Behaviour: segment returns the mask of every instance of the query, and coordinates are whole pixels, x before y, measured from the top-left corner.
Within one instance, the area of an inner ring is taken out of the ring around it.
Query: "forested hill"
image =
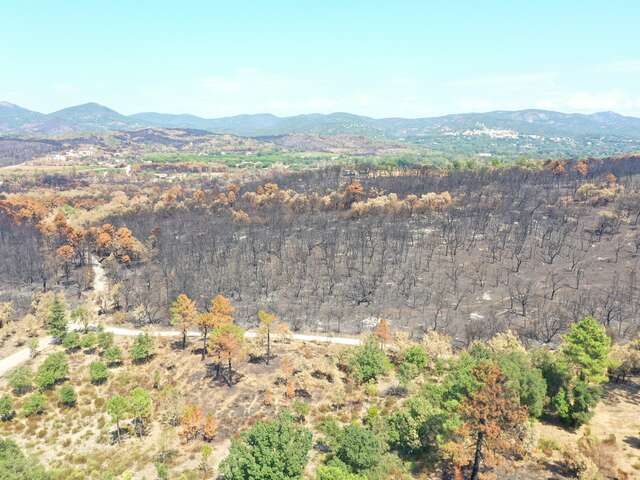
[[[194,128],[220,133],[230,133],[243,136],[265,136],[295,133],[338,134],[363,134],[395,138],[428,135],[477,135],[486,134],[497,138],[524,135],[555,137],[611,136],[640,139],[640,119],[607,112],[591,114],[570,114],[541,110],[498,111],[483,113],[470,113],[412,119],[406,118],[385,118],[379,119],[347,113],[307,114],[285,117],[268,114],[249,114],[218,118],[204,118],[187,114],[178,115],[150,112],[126,115],[96,103],[89,103],[67,108],[48,114],[39,113],[7,102],[0,102],[0,133],[53,135],[71,133],[135,129],[153,126],[162,127]]]

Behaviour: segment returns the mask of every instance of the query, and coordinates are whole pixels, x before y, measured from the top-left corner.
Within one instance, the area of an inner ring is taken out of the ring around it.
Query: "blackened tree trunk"
[[[470,478],[470,480],[478,480],[479,470],[482,459],[482,449],[484,438],[484,433],[480,430],[477,435],[476,447],[475,451],[474,462]]]

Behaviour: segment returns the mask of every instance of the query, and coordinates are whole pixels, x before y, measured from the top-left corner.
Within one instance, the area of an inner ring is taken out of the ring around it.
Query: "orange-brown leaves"
[[[181,435],[188,441],[195,439],[200,435],[204,417],[202,409],[194,405],[190,405],[186,407],[180,422],[181,426]]]
[[[566,174],[566,169],[563,163],[559,161],[554,161],[549,164],[549,168],[553,173],[554,175],[559,176]]]
[[[73,246],[68,244],[60,247],[56,250],[56,255],[62,262],[67,263],[72,261],[75,255],[75,250]]]
[[[217,326],[233,322],[233,316],[235,309],[232,304],[231,301],[221,294],[218,294],[212,299],[211,304],[210,312],[213,318],[213,323]]]
[[[374,336],[378,338],[382,347],[392,339],[391,331],[388,322],[384,319],[380,319],[378,323],[373,332]]]
[[[581,160],[577,162],[576,161],[575,168],[574,166],[575,171],[579,173],[580,175],[585,176],[589,173],[589,167],[586,161],[585,160]]]
[[[189,298],[186,294],[180,294],[173,303],[170,310],[170,318],[172,325],[178,327],[182,332],[186,332],[187,329],[194,324],[198,314],[195,302]]]
[[[205,441],[209,442],[213,440],[218,430],[218,425],[215,417],[211,414],[205,415],[200,407],[193,405],[187,405],[180,420],[181,430],[181,436],[187,441],[195,440],[201,437]]]
[[[204,422],[202,432],[204,441],[211,442],[214,438],[218,429],[218,425],[215,417],[211,414],[207,414]]]
[[[527,408],[521,406],[518,399],[506,387],[506,378],[495,363],[483,362],[474,368],[474,375],[480,384],[479,388],[461,404],[461,414],[465,420],[464,429],[473,434],[482,433],[493,448],[504,446],[504,441],[510,432],[527,420]]]

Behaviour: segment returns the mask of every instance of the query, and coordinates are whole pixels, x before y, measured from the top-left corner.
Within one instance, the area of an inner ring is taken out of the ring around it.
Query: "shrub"
[[[77,397],[73,386],[69,384],[64,384],[60,389],[58,393],[58,397],[61,404],[68,407],[72,407],[76,405]]]
[[[378,343],[375,339],[370,338],[362,345],[355,348],[349,362],[350,369],[356,380],[360,383],[364,383],[371,380],[375,380],[380,376],[386,373],[390,367],[390,363],[386,355],[383,350],[379,348]]]
[[[97,342],[98,346],[103,353],[113,346],[114,340],[114,334],[110,332],[106,332],[102,331],[97,334]]]
[[[398,374],[400,381],[403,386],[407,386],[409,382],[417,377],[420,373],[419,369],[415,363],[404,361],[398,368]]]
[[[597,466],[587,457],[575,447],[567,447],[562,453],[562,461],[566,469],[569,474],[582,480],[594,480],[599,478]]]
[[[97,341],[97,337],[95,333],[93,332],[90,332],[83,334],[80,340],[80,346],[85,350],[90,350],[94,348],[95,348]]]
[[[299,421],[304,421],[305,417],[309,414],[311,408],[308,403],[301,401],[297,400],[293,402],[292,409],[294,413]]]
[[[66,333],[63,339],[63,345],[66,350],[70,351],[77,350],[80,346],[80,336],[76,331],[72,331]]]
[[[152,337],[146,333],[138,335],[135,339],[130,352],[131,356],[134,361],[139,363],[144,362],[148,360],[153,356],[154,352],[154,341]]]
[[[12,388],[15,394],[21,395],[31,390],[33,383],[33,373],[29,368],[25,367],[18,367],[10,373],[9,378],[9,384]]]
[[[118,365],[118,364],[122,363],[122,351],[120,347],[114,345],[108,348],[104,352],[104,358],[108,366]]]
[[[68,365],[67,356],[61,352],[57,352],[49,355],[38,369],[35,379],[36,384],[41,391],[52,387],[57,383],[63,380],[68,375]]]
[[[0,420],[5,421],[11,420],[15,413],[13,407],[13,403],[11,397],[5,393],[0,399]]]
[[[99,384],[103,383],[107,380],[108,376],[108,370],[106,365],[103,362],[95,361],[89,365],[90,376],[91,382],[95,384]]]
[[[338,466],[332,465],[328,466],[321,466],[317,468],[316,475],[316,480],[366,480],[366,477],[356,474],[350,472]]]
[[[167,465],[163,463],[159,462],[158,461],[155,465],[157,475],[158,479],[163,480],[165,480],[169,478],[169,469]]]
[[[35,392],[28,397],[25,401],[23,408],[23,412],[26,417],[30,416],[43,413],[45,409],[46,401],[44,395],[38,392]]]
[[[426,368],[428,362],[428,358],[426,353],[424,349],[419,346],[411,346],[405,350],[403,357],[403,363],[409,363],[414,364],[420,371]]]

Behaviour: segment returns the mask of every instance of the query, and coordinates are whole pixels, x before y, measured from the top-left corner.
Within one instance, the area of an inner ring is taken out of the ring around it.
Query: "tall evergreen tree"
[[[564,342],[561,349],[569,361],[575,368],[575,372],[580,379],[588,383],[600,383],[606,380],[606,373],[608,366],[608,358],[611,346],[611,340],[607,335],[603,326],[592,316],[587,316],[580,321],[572,325],[571,329],[563,338]]]
[[[48,333],[58,341],[60,341],[65,335],[67,331],[67,322],[66,309],[63,300],[56,294],[50,307],[47,322]]]

